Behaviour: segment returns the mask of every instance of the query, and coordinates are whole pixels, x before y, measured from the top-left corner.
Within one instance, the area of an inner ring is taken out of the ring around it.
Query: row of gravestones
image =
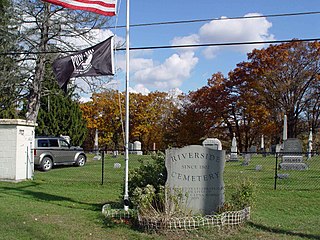
[[[193,145],[180,148],[166,149],[166,166],[168,174],[167,185],[173,194],[177,188],[184,197],[185,203],[188,209],[192,210],[193,213],[210,214],[218,210],[224,204],[224,188],[223,175],[226,159],[225,152],[222,148],[221,142],[215,138],[210,138],[203,141],[203,146],[197,145]],[[301,142],[297,139],[288,139],[284,142],[282,160],[279,167],[284,170],[304,170],[308,169],[307,165],[303,161]],[[246,153],[245,158],[245,162],[249,163],[251,155]],[[261,170],[262,166],[258,165],[255,170]]]

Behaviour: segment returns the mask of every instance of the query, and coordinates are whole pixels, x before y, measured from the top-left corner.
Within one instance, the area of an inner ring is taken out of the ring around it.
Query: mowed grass
[[[250,179],[255,185],[255,203],[252,207],[251,220],[243,226],[219,230],[215,229],[204,229],[187,232],[147,233],[133,227],[122,224],[108,224],[101,213],[102,207],[105,203],[117,203],[123,191],[122,186],[124,179],[124,164],[123,155],[116,158],[106,155],[104,173],[105,177],[102,186],[101,175],[101,161],[93,161],[90,154],[87,165],[81,168],[69,166],[55,168],[46,173],[35,171],[34,180],[17,183],[0,182],[0,239],[156,239],[320,239],[320,158],[315,158],[309,161],[310,169],[306,171],[289,171],[289,178],[277,181],[277,190],[274,190],[274,178],[275,160],[273,156],[266,157],[254,156],[248,166],[241,166],[240,162],[226,162],[224,177],[226,192],[226,199],[230,198],[236,184],[244,179]],[[138,159],[151,160],[150,156],[141,156],[131,155],[129,165],[131,169],[139,165]],[[114,168],[114,163],[121,163],[121,168]],[[257,165],[263,166],[259,172],[254,169]]]

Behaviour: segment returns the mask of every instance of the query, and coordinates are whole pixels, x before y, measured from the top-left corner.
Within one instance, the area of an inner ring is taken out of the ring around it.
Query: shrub
[[[160,189],[164,187],[167,179],[167,173],[165,165],[165,153],[159,152],[152,156],[152,161],[145,161],[139,159],[140,163],[139,167],[129,171],[129,179],[128,188],[129,196],[133,196],[134,192],[137,188],[144,189],[147,185],[151,185],[154,189],[154,193],[156,194],[160,193]],[[133,206],[137,208],[137,205]],[[131,204],[135,201],[131,202]]]
[[[238,182],[238,183],[235,187],[235,192],[231,194],[231,199],[230,201],[226,201],[223,206],[219,209],[219,213],[221,213],[227,211],[235,211],[243,209],[246,207],[251,206],[254,204],[254,194],[255,188],[254,184],[250,180],[246,179],[243,180]]]
[[[161,186],[156,194],[155,188],[151,185],[147,185],[146,187],[142,188],[137,187],[134,192],[132,197],[132,201],[134,205],[138,207],[139,214],[144,217],[149,217],[151,216],[160,220],[164,223],[166,219],[173,217],[183,217],[191,215],[191,211],[187,210],[186,206],[187,198],[182,193],[180,189],[174,189],[172,192],[167,188]]]

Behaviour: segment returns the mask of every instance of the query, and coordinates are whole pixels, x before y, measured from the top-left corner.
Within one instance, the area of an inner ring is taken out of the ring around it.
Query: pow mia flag
[[[92,47],[85,49],[73,54],[66,57],[60,58],[55,60],[53,64],[53,71],[60,87],[65,91],[67,90],[67,85],[70,79],[74,77],[99,76],[106,75],[114,75],[113,50],[113,36],[104,41]]]

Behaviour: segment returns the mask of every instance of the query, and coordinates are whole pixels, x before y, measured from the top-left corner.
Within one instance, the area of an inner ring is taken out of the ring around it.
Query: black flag
[[[53,71],[60,87],[66,91],[69,80],[74,77],[91,76],[114,75],[113,54],[113,36],[106,40],[92,47],[85,49],[73,54],[66,57],[60,58],[55,60],[53,64]]]

